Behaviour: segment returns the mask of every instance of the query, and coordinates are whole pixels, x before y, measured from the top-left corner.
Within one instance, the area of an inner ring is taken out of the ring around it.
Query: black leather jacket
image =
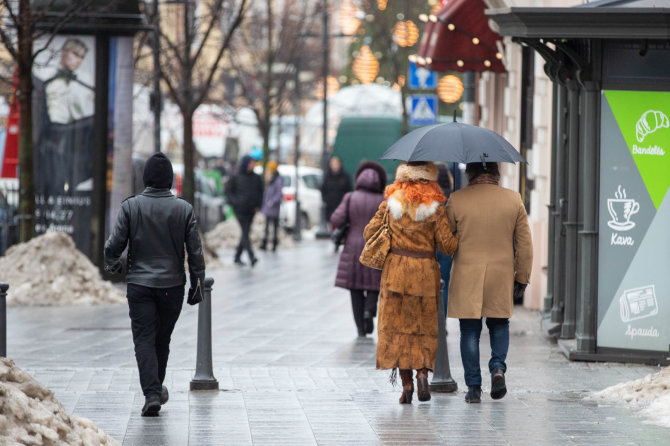
[[[184,258],[186,245],[191,286],[195,288],[199,278],[201,285],[204,281],[205,266],[202,248],[193,207],[186,201],[172,195],[169,189],[159,189],[148,187],[139,195],[131,197],[123,201],[114,228],[104,247],[105,268],[110,269],[117,265],[127,243],[129,242],[127,282],[154,288],[167,288],[185,284]]]

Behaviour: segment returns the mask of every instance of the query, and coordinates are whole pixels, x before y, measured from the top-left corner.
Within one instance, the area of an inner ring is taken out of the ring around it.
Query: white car
[[[299,166],[298,171],[299,172],[298,189],[297,195],[300,203],[301,229],[309,229],[313,226],[319,224],[321,216],[322,201],[322,197],[320,189],[323,181],[323,171],[318,168]],[[283,189],[282,187],[283,200],[280,209],[280,223],[284,228],[291,229],[295,229],[296,205],[296,170],[294,165],[282,164],[278,166],[278,171],[283,180]]]

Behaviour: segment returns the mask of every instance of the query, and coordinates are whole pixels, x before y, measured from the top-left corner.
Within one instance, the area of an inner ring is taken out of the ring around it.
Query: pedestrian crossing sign
[[[410,95],[411,106],[409,120],[410,125],[429,125],[437,123],[438,106],[437,95]]]

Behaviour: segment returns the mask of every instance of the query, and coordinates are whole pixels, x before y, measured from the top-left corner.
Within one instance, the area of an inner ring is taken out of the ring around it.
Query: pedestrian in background
[[[352,190],[350,175],[342,168],[342,164],[340,158],[336,156],[331,156],[329,163],[329,167],[325,175],[321,188],[322,197],[325,203],[326,216],[326,220],[329,221],[332,214],[340,203],[345,194]]]
[[[382,202],[377,212],[364,231],[366,241],[374,235],[388,216],[391,247],[382,270],[380,302],[378,324],[377,369],[393,369],[392,382],[398,367],[403,386],[400,403],[411,403],[414,388],[411,370],[416,370],[419,401],[426,401],[431,399],[428,383],[428,371],[434,370],[438,341],[438,304],[440,280],[440,271],[436,259],[436,248],[446,254],[451,254],[456,250],[457,242],[450,229],[443,204],[446,199],[437,183],[438,171],[433,162],[402,163],[398,166],[394,183],[386,188],[385,195],[387,200]]]
[[[104,247],[105,270],[118,274],[124,269],[119,259],[128,244],[127,295],[135,353],[145,403],[141,412],[141,416],[156,416],[169,397],[168,390],[163,384],[166,373],[171,335],[183,305],[186,277],[184,269],[185,247],[187,255],[190,279],[189,303],[194,304],[202,300],[202,287],[205,276],[205,264],[193,206],[186,201],[173,195],[170,191],[173,179],[172,165],[164,153],[156,153],[147,160],[143,176],[145,187],[144,191],[123,201],[113,230]]]
[[[242,251],[246,251],[252,266],[256,264],[258,260],[254,254],[250,239],[250,233],[255,213],[259,211],[262,205],[263,199],[263,187],[262,178],[253,171],[256,162],[250,155],[244,155],[239,164],[236,174],[230,178],[226,185],[225,193],[228,202],[232,207],[241,229],[241,236],[236,251],[234,259],[234,263],[240,265],[246,265],[241,259]]]
[[[335,286],[350,290],[353,314],[359,337],[363,337],[373,332],[374,328],[373,318],[377,315],[377,303],[380,287],[381,271],[370,268],[360,263],[359,258],[365,244],[363,237],[363,230],[375,214],[380,204],[384,200],[383,193],[387,179],[385,169],[378,163],[367,161],[360,164],[355,174],[355,191],[346,194],[339,205],[331,216],[330,223],[336,228],[348,221],[350,225],[338,265]]]
[[[265,190],[263,198],[263,202],[261,211],[264,215],[266,219],[264,237],[260,249],[266,251],[269,238],[270,225],[273,225],[273,234],[272,251],[277,251],[278,239],[279,213],[282,197],[283,180],[277,170],[279,164],[275,161],[269,161],[266,165],[266,174],[269,178]]]
[[[448,304],[448,289],[450,278],[453,256],[445,254],[438,250],[436,253],[438,263],[440,267],[441,278],[444,283],[442,289],[443,309],[445,317],[446,318]],[[444,163],[436,163],[438,170],[438,177],[437,182],[441,189],[444,196],[448,199],[453,190],[453,178],[446,164]]]
[[[448,317],[459,318],[461,336],[460,347],[466,383],[468,390],[464,400],[469,403],[479,403],[481,399],[481,379],[479,344],[482,327],[482,318],[486,318],[490,338],[491,356],[488,364],[491,375],[491,398],[500,400],[506,393],[505,374],[507,369],[506,358],[509,346],[509,319],[512,315],[514,294],[523,294],[530,278],[532,263],[532,244],[526,211],[519,193],[499,186],[500,173],[497,163],[469,163],[466,167],[468,186],[452,194],[447,205],[447,214],[451,228],[458,239],[458,249],[454,256],[449,292]]]

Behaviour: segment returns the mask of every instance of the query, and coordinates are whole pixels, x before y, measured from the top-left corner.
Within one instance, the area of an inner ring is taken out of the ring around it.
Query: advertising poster
[[[670,266],[670,201],[668,197],[670,182],[670,92],[630,91],[604,90],[602,94],[600,167],[598,314],[597,342],[600,347],[667,352],[670,344]]]
[[[67,233],[72,236],[78,249],[90,255],[90,236],[92,176],[93,134],[95,99],[95,38],[91,36],[63,35],[54,37],[47,49],[36,58],[34,70],[33,117],[35,178],[36,194],[36,234],[51,230]],[[46,42],[37,40],[34,48],[39,48]]]

